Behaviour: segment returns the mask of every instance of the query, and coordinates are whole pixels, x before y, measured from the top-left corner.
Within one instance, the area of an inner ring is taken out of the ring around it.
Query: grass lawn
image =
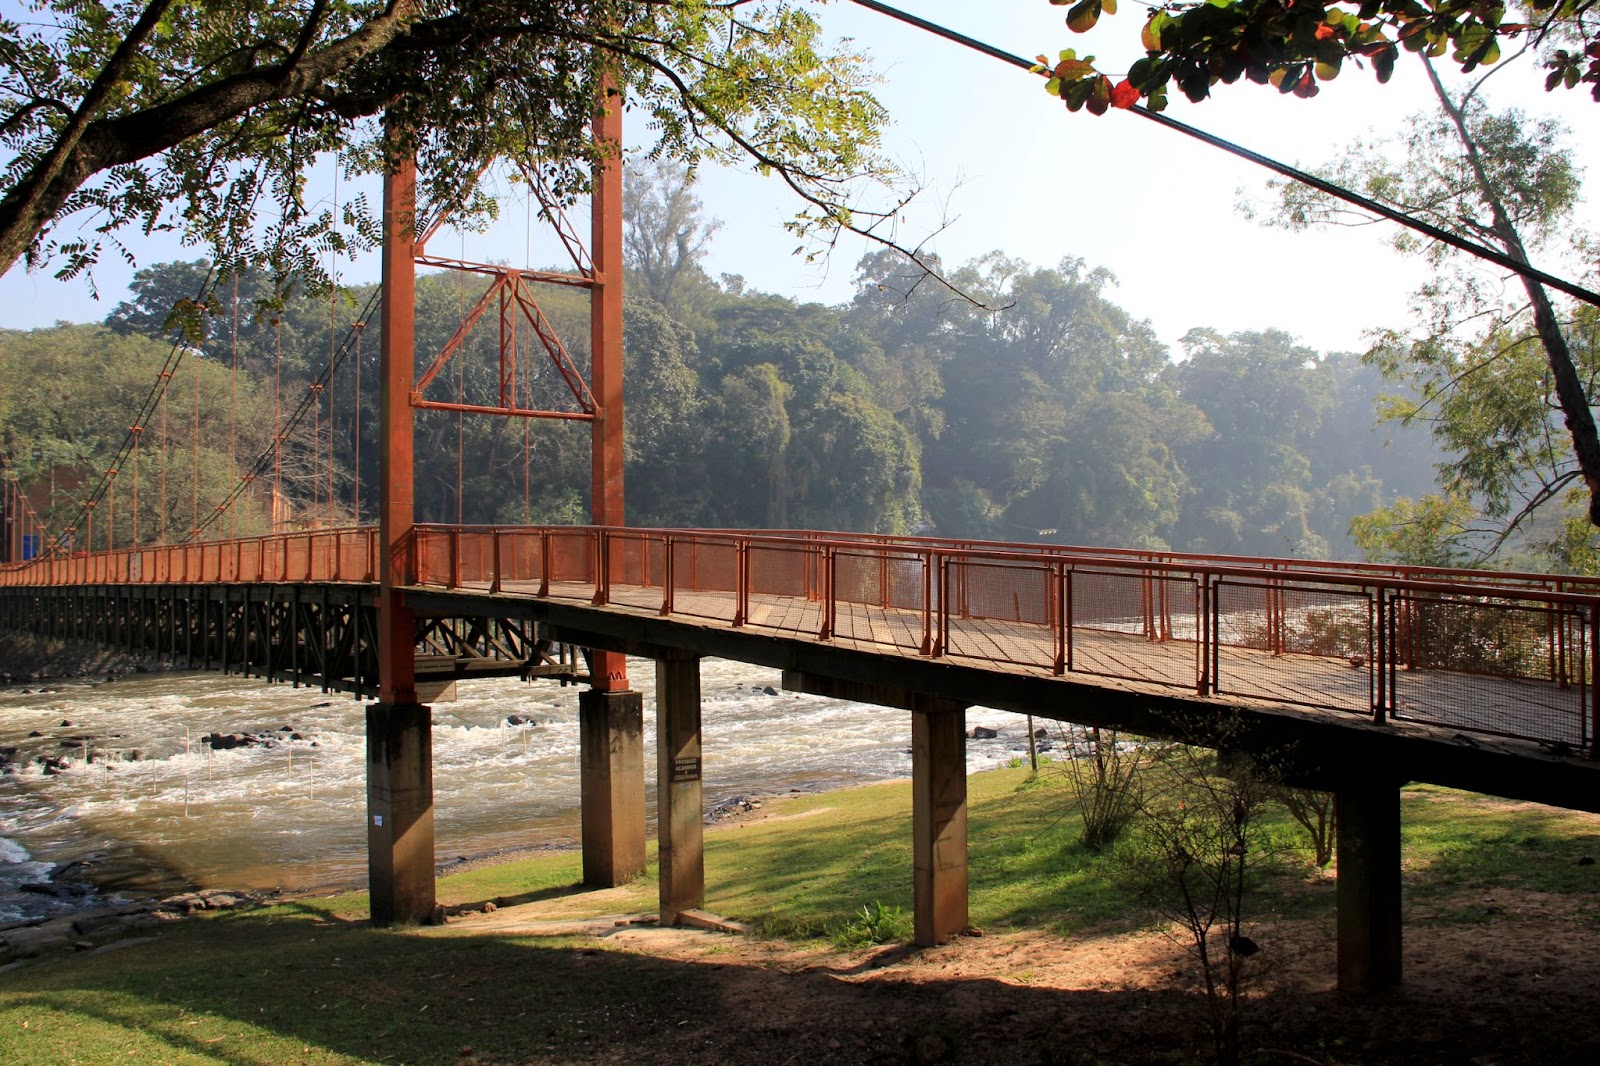
[[[473,934],[468,928],[373,930],[364,926],[365,898],[351,895],[290,901],[269,908],[204,916],[160,928],[153,941],[102,954],[56,956],[0,975],[0,1062],[12,1066],[75,1063],[339,1064],[362,1062],[442,1063],[589,1060],[609,1049],[661,1049],[701,1029],[727,1023],[712,968],[621,951],[598,939]],[[900,907],[909,934],[911,849],[909,786],[902,782],[773,801],[757,820],[707,834],[707,909],[752,923],[757,935],[841,939],[863,906]],[[969,817],[972,921],[989,933],[1025,928],[1060,933],[1142,927],[1152,919],[1115,884],[1109,863],[1076,845],[1078,829],[1062,781],[1012,768],[970,778]],[[1407,789],[1404,802],[1407,908],[1417,921],[1488,921],[1479,900],[1502,885],[1561,895],[1595,914],[1600,852],[1600,820],[1431,788]],[[553,853],[442,878],[439,899],[450,906],[557,898],[582,910],[577,854]],[[1311,914],[1332,908],[1333,884],[1296,857],[1274,859],[1255,900],[1254,913]],[[604,897],[604,913],[654,910],[654,867],[646,879]],[[1288,846],[1298,832],[1286,815],[1274,816],[1273,839]]]

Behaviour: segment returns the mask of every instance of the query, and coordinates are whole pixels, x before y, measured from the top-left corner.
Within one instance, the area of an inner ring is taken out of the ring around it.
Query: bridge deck
[[[1049,626],[1013,621],[951,617],[940,654],[953,661],[1046,677],[1072,675],[1133,690],[1196,692],[1203,649],[1195,639],[1152,640],[1138,633],[1076,626],[1071,633],[1071,652],[1060,675],[1053,668],[1056,638]],[[1486,734],[1530,738],[1577,751],[1584,743],[1587,690],[1583,684],[1558,684],[1425,668],[1396,671],[1394,697],[1386,715],[1394,719]],[[1375,684],[1373,664],[1364,660],[1237,647],[1218,648],[1215,694],[1219,701],[1332,709],[1372,719]],[[922,659],[923,612],[840,602],[836,607],[831,645],[878,654]],[[817,635],[822,631],[826,605],[816,598],[751,593],[742,627],[795,636]],[[737,601],[732,592],[675,592],[671,613],[721,628],[733,628]],[[611,584],[607,609],[648,617],[660,615],[664,592],[660,587]],[[595,594],[592,582],[552,582],[546,598],[591,604]],[[505,582],[498,591],[505,596],[539,597],[539,582]],[[490,592],[491,582],[465,582],[461,589]]]

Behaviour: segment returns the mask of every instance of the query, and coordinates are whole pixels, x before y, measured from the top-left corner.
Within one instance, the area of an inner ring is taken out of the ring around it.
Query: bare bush
[[[1116,841],[1139,810],[1143,800],[1141,770],[1150,760],[1153,742],[1113,730],[1066,727],[1059,736],[1064,759],[1060,764],[1075,797],[1083,825],[1081,840],[1087,849],[1099,853]]]

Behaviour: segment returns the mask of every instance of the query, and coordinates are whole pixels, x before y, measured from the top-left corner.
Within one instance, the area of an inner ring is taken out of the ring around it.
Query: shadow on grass
[[[579,882],[550,886],[514,894],[499,894],[480,899],[460,902],[451,905],[452,909],[468,910],[481,909],[484,904],[493,902],[497,907],[506,907],[574,896],[593,891],[593,886]]]
[[[1056,1063],[1203,1060],[1203,1004],[1191,990],[1176,987],[1057,989],[992,977],[952,978],[937,971],[938,956],[910,957],[895,947],[876,952],[861,966],[788,969],[708,957],[690,962],[608,949],[603,939],[419,935],[398,931],[318,927],[287,920],[206,930],[175,930],[159,944],[98,960],[73,960],[37,969],[27,983],[0,978],[0,1056],[11,1066],[59,1062],[66,1048],[82,1061],[265,1063],[405,1062],[425,1066],[476,1063],[611,1061],[671,1063],[902,1062],[938,1058],[953,1062]],[[1479,1030],[1421,1025],[1436,1004],[1402,1000],[1385,1004],[1351,1003],[1332,993],[1268,993],[1249,1006],[1250,1039],[1311,1054],[1311,1061],[1352,1061],[1337,1049],[1362,1047],[1362,1062],[1464,1061],[1473,1054],[1505,1062],[1553,1062],[1569,1049],[1573,1034],[1552,1026],[1538,1049],[1517,1045],[1516,1026]],[[1589,980],[1563,985],[1567,995],[1587,994],[1590,1011],[1600,997]],[[1375,1047],[1372,1032],[1394,1033]]]

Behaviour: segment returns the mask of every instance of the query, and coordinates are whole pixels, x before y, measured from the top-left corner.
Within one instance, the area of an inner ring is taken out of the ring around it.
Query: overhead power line
[[[1600,294],[1571,281],[1549,273],[1491,247],[1442,229],[1414,216],[1322,178],[1142,106],[1134,106],[1128,110],[1149,120],[1270,170],[1280,175],[1394,222],[1595,306],[1600,306]],[[856,4],[1009,64],[1031,72],[1037,66],[1035,62],[875,0],[851,0]]]

